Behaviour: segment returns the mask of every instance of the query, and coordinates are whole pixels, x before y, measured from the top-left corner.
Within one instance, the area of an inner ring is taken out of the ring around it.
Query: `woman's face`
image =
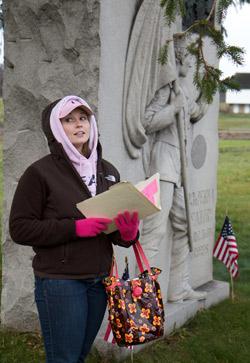
[[[84,110],[79,107],[72,111],[66,116],[60,119],[61,122],[64,130],[66,134],[70,141],[79,152],[82,153],[83,149],[83,145],[88,142],[90,134],[90,123],[88,117],[88,116]]]

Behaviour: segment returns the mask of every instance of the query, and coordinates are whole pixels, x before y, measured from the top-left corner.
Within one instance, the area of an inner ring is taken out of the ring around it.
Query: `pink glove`
[[[122,238],[124,241],[128,241],[135,240],[136,237],[138,232],[139,224],[138,212],[136,211],[130,214],[130,213],[127,209],[122,215],[120,212],[114,220],[116,225],[117,226]]]
[[[76,220],[75,222],[75,226],[76,234],[78,237],[91,237],[95,236],[99,234],[103,231],[107,229],[107,225],[112,222],[112,220],[108,218],[87,218],[85,219]]]

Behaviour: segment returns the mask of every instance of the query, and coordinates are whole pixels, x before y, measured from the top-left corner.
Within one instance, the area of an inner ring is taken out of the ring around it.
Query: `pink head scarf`
[[[72,95],[63,98],[58,102],[52,110],[50,117],[50,124],[51,130],[56,140],[61,143],[66,153],[71,161],[73,165],[88,188],[93,197],[96,193],[96,174],[97,154],[98,132],[97,127],[96,120],[90,107],[85,100],[79,97]],[[74,109],[82,106],[86,112],[89,116],[90,124],[90,129],[89,148],[91,152],[90,156],[87,158],[80,153],[73,145],[70,141],[65,133],[62,125],[60,119],[65,116],[69,113]]]

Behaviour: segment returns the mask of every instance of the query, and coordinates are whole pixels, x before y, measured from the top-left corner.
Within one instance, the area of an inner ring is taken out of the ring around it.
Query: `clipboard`
[[[134,211],[138,211],[139,219],[143,219],[148,216],[158,212],[161,210],[160,201],[160,192],[159,173],[156,173],[151,177],[135,185],[127,181],[123,181],[114,185],[108,190],[104,192],[77,204],[77,207],[85,217],[105,217],[113,219],[116,217],[119,212],[124,212],[125,210]],[[118,229],[117,228],[114,222],[113,222],[108,225],[108,229],[104,232],[108,234]]]

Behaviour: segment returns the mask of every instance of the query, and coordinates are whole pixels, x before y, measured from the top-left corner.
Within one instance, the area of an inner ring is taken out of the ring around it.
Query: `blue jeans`
[[[102,283],[102,278],[98,278],[82,280],[58,279],[40,278],[35,276],[35,300],[37,305],[46,354],[46,363],[84,363],[85,358],[89,352],[102,322],[105,312],[107,299],[104,287]]]

